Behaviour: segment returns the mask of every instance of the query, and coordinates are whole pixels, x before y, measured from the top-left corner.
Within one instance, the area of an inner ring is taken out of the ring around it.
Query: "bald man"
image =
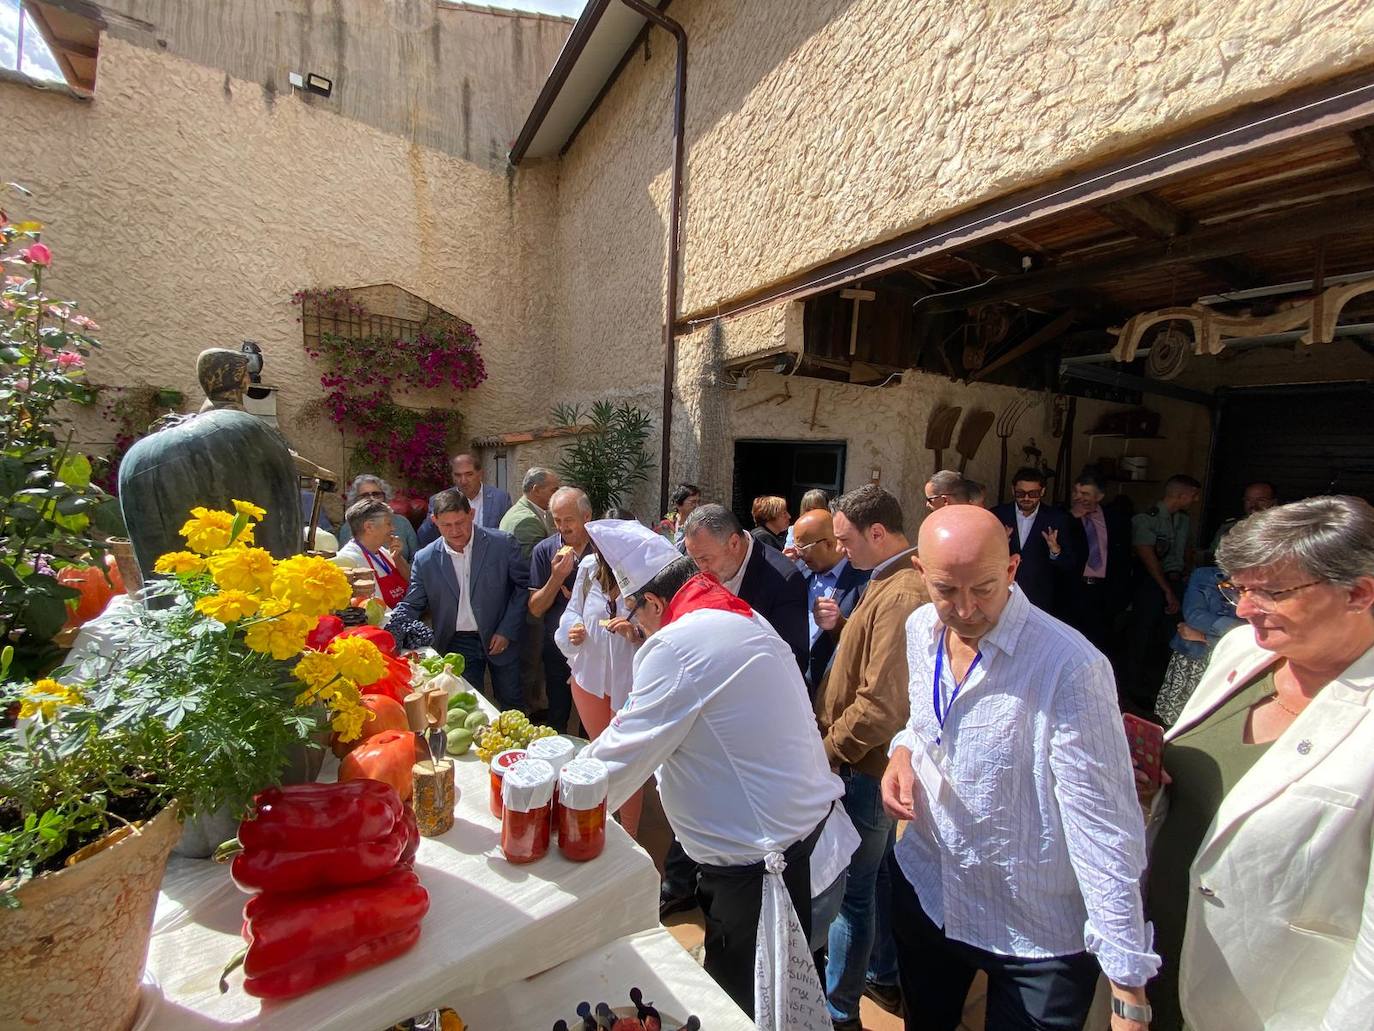
[[[808,617],[810,650],[806,678],[812,699],[831,664],[844,622],[858,603],[869,580],[870,571],[858,569],[851,564],[836,540],[831,515],[828,509],[815,509],[803,513],[792,526],[794,546],[798,559],[807,567]],[[833,623],[828,630],[821,627],[817,619],[818,612],[826,614],[826,623]]]
[[[1110,665],[1080,634],[1034,607],[1014,582],[1019,558],[1010,554],[1005,530],[994,514],[972,506],[949,506],[932,513],[920,527],[917,566],[933,599],[906,622],[911,719],[895,739],[882,785],[882,802],[892,817],[913,822],[896,846],[891,905],[903,995],[920,1001],[921,1028],[958,1028],[968,988],[978,969],[987,972],[988,1027],[1080,1029],[1087,1017],[1100,967],[1112,984],[1113,1031],[1146,1031],[1150,1016],[1144,986],[1159,967],[1143,917],[1139,883],[1145,862],[1144,833]]]

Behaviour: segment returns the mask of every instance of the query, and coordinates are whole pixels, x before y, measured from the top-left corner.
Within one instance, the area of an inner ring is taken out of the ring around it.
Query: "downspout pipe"
[[[620,0],[653,24],[672,34],[676,41],[676,70],[673,127],[673,159],[671,173],[666,295],[663,334],[664,365],[662,409],[662,438],[660,460],[660,513],[667,510],[670,486],[669,469],[673,412],[673,394],[676,368],[675,327],[678,316],[681,214],[683,182],[687,59],[688,39],[681,25],[642,0]]]

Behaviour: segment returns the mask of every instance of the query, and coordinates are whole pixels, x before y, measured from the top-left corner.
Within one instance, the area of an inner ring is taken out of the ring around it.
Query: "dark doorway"
[[[1210,540],[1221,520],[1240,513],[1240,499],[1245,484],[1257,480],[1273,481],[1283,502],[1315,495],[1346,494],[1374,500],[1374,383],[1360,382],[1219,389],[1218,427],[1213,451],[1204,540]]]
[[[812,442],[765,440],[742,440],[735,443],[732,508],[746,528],[753,526],[751,511],[753,499],[762,495],[778,495],[786,498],[793,518],[797,516],[801,497],[808,490],[816,488],[824,490],[833,498],[841,492],[844,481],[846,444],[842,442]]]

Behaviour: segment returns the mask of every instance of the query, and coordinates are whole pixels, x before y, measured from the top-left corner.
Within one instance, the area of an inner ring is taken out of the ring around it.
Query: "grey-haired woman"
[[[1280,1028],[1349,1029],[1374,1027],[1374,881],[1370,874],[1374,835],[1374,508],[1360,498],[1318,497],[1252,514],[1226,535],[1216,556],[1228,579],[1218,586],[1247,624],[1228,633],[1214,651],[1207,671],[1165,741],[1163,791],[1141,790],[1156,837],[1150,859],[1148,906],[1164,966],[1150,990],[1155,1030],[1186,1026],[1193,1031],[1257,1031]]]
[[[364,473],[354,477],[345,494],[345,509],[351,508],[357,501],[371,499],[390,502],[394,493],[390,484],[376,474]],[[394,513],[392,519],[394,531],[401,542],[401,553],[407,562],[412,560],[419,546],[415,530],[404,516]],[[338,539],[340,546],[346,545],[353,535],[346,521],[340,528]]]

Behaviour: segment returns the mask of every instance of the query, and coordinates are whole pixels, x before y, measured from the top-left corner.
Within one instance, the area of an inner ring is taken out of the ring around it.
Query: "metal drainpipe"
[[[673,153],[670,200],[667,281],[663,337],[664,361],[662,435],[660,462],[661,473],[659,514],[667,510],[670,485],[669,472],[676,358],[674,327],[677,317],[681,206],[683,174],[687,59],[687,36],[681,25],[642,0],[620,0],[655,25],[674,35],[677,43],[677,60],[674,104]]]

